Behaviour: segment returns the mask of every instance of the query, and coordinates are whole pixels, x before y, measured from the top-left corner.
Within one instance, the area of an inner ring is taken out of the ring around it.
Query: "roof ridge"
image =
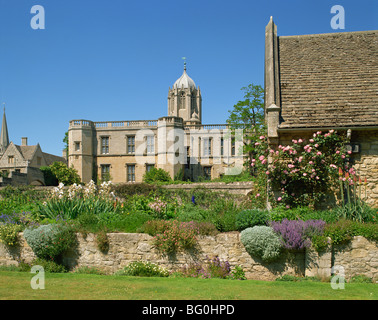
[[[315,37],[326,36],[345,35],[349,35],[353,34],[354,35],[361,34],[378,33],[378,30],[368,30],[364,31],[355,31],[339,32],[325,33],[313,34],[295,35],[290,35],[278,36],[278,38],[286,38],[305,37]]]

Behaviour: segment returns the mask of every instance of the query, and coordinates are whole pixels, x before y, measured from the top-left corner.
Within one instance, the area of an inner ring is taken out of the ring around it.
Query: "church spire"
[[[4,106],[3,117],[1,130],[0,137],[0,154],[3,154],[8,146],[9,144],[9,138],[7,124],[5,112],[5,103],[3,104]]]

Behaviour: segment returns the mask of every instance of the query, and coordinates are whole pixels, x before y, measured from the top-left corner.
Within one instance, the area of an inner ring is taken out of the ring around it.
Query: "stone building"
[[[0,137],[0,170],[1,174],[0,181],[0,186],[9,185],[44,185],[45,183],[43,173],[39,168],[43,166],[48,166],[57,161],[67,163],[64,158],[43,152],[39,144],[31,146],[28,145],[28,140],[25,136],[22,140],[21,145],[17,145],[12,142],[9,142],[9,138],[5,110],[4,111]]]
[[[242,142],[237,134],[232,137],[226,125],[222,124],[208,125],[202,125],[202,99],[201,90],[188,75],[185,64],[183,73],[168,91],[168,115],[154,120],[138,120],[95,122],[87,120],[70,120],[68,133],[69,145],[68,164],[77,170],[83,182],[88,182],[92,179],[106,180],[110,179],[113,183],[136,182],[141,182],[145,173],[153,167],[164,169],[173,178],[180,173],[184,175],[185,180],[192,180],[216,178],[222,175],[241,172],[243,164],[243,159],[239,152]]]
[[[265,105],[269,142],[272,147],[291,143],[292,139],[307,138],[314,132],[333,129],[346,132],[351,141],[349,147],[352,152],[352,161],[359,175],[367,178],[367,202],[378,207],[378,31],[349,32],[292,36],[278,36],[272,17],[265,29]]]

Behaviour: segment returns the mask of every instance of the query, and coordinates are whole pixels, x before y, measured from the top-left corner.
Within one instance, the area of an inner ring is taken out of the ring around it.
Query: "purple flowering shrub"
[[[38,225],[33,219],[32,214],[29,212],[23,212],[17,213],[19,212],[15,212],[7,214],[1,213],[0,214],[0,224],[6,224],[19,225],[24,227],[28,226],[29,227],[37,227]]]
[[[279,222],[272,221],[270,224],[274,231],[280,236],[282,245],[285,248],[291,250],[298,250],[312,246],[311,245],[311,238],[315,236],[319,236],[323,234],[326,222],[322,220],[308,220],[304,221],[300,220],[291,220],[285,219]]]

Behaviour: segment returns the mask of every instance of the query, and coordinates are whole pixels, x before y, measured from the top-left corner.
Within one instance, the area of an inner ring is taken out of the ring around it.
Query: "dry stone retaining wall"
[[[253,181],[242,181],[240,182],[234,182],[230,183],[220,182],[211,182],[197,183],[177,184],[173,184],[163,185],[162,187],[166,189],[173,190],[184,190],[189,191],[194,190],[198,188],[203,188],[215,192],[227,193],[235,195],[244,196],[248,195],[249,193],[253,191]]]
[[[146,234],[128,233],[109,233],[109,250],[105,254],[97,248],[96,235],[90,233],[85,237],[78,233],[78,247],[66,253],[63,258],[64,263],[72,267],[96,267],[108,273],[112,273],[122,268],[133,261],[150,261],[175,272],[192,263],[204,261],[207,257],[211,258],[217,256],[223,261],[227,260],[232,267],[238,265],[242,267],[245,272],[247,279],[266,280],[274,280],[278,277],[287,274],[298,276],[318,276],[324,278],[331,276],[331,268],[336,265],[343,266],[347,280],[354,275],[363,274],[378,281],[378,251],[377,244],[362,237],[355,237],[349,244],[331,247],[319,253],[312,249],[295,253],[284,252],[278,260],[272,263],[265,263],[258,258],[249,256],[240,240],[240,233],[236,232],[222,233],[215,236],[204,236],[200,237],[197,249],[189,252],[180,252],[174,255],[167,256],[157,251],[151,243],[152,237]],[[0,243],[0,265],[17,265],[19,261],[32,262],[35,257],[33,252],[21,235],[19,247],[9,248]]]

